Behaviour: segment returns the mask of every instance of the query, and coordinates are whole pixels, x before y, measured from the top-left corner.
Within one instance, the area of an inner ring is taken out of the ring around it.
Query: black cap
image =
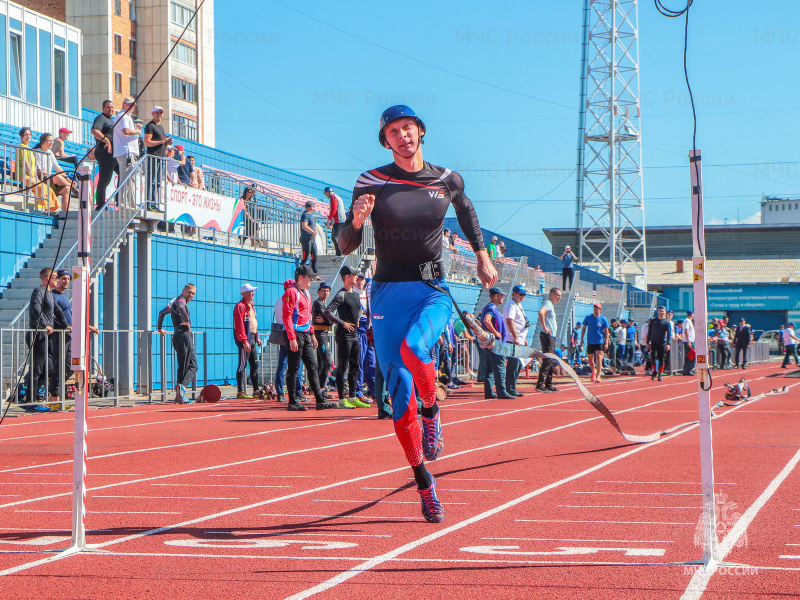
[[[342,278],[349,275],[354,275],[359,274],[357,270],[345,265],[346,266],[342,266],[339,272]]]
[[[312,208],[314,206],[313,202],[309,201],[308,200],[305,204],[305,208]]]
[[[71,272],[68,270],[64,269],[60,269],[56,271],[56,276],[59,278],[65,275],[69,275],[71,278]]]
[[[330,289],[331,287],[329,284],[323,281],[322,283],[321,281],[318,287],[318,290],[325,289],[325,288]]]
[[[314,274],[311,268],[307,265],[301,265],[296,268],[295,273],[295,279],[300,276],[306,276],[313,277]]]

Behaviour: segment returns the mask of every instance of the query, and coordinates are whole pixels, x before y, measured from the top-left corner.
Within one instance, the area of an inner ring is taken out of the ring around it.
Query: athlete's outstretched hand
[[[352,206],[353,218],[353,225],[356,229],[360,229],[363,225],[367,218],[371,213],[374,207],[375,200],[375,196],[370,194],[365,194],[356,199]]]
[[[483,285],[487,289],[496,284],[498,280],[498,275],[496,270],[489,258],[485,249],[476,253],[477,261],[477,274]]]

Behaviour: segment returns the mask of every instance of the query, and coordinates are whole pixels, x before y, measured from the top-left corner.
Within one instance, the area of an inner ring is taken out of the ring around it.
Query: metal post
[[[711,381],[707,356],[708,352],[708,337],[705,330],[707,319],[707,293],[705,275],[705,252],[701,150],[689,152],[690,162],[692,211],[694,303],[696,336],[695,341],[698,378],[698,397],[703,509],[703,562],[707,570],[718,561],[716,529],[716,510],[714,492],[713,451],[710,395]]]
[[[160,357],[161,359],[160,364],[161,386],[162,402],[167,403],[167,370],[166,339],[166,335],[160,335]]]

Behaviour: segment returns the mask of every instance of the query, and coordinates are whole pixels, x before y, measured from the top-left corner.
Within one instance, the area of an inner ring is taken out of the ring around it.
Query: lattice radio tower
[[[646,258],[643,191],[641,165],[638,30],[638,0],[585,0],[583,54],[581,81],[581,110],[579,132],[577,199],[577,228],[580,233],[580,263],[615,278],[622,278],[623,270],[629,283],[646,285]]]

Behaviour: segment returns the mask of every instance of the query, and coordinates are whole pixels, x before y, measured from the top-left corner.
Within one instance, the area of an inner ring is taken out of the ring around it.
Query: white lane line
[[[347,423],[353,421],[366,419],[369,418],[360,416],[351,418],[299,426],[257,432],[204,440],[200,440],[175,444],[117,452],[101,455],[94,456],[90,454],[87,460],[96,460],[113,457],[163,450],[168,450],[196,445],[228,441],[236,439],[255,437],[290,431]],[[73,463],[72,459],[67,460],[28,466],[12,468],[4,470],[0,470],[0,473],[33,469]]]
[[[72,473],[12,473],[12,475],[27,476],[59,476],[72,477]],[[107,476],[140,476],[143,474],[133,474],[129,473],[121,474],[114,474],[94,473],[89,474],[94,477]]]
[[[175,515],[184,514],[181,512],[171,512],[149,511],[92,511],[92,514],[171,514]],[[71,514],[72,510],[40,510],[24,509],[22,510],[15,510],[14,513],[58,513]]]
[[[0,497],[18,497],[21,495],[17,494],[0,494]]]
[[[412,504],[419,505],[420,501],[398,501],[376,500],[351,500],[329,499],[313,499],[314,502],[326,502],[345,503],[368,504]],[[462,502],[452,502],[448,501],[447,505],[465,505],[468,503]]]
[[[800,450],[798,450],[752,505],[748,508],[719,544],[718,549],[719,560],[723,562],[741,536],[746,532],[747,528],[761,510],[800,461]],[[698,600],[703,594],[718,565],[714,563],[709,569],[697,569],[680,600]]]
[[[702,493],[685,493],[663,492],[611,492],[589,491],[572,491],[571,494],[590,494],[613,495],[645,495],[668,496],[702,496]]]
[[[419,517],[393,516],[376,516],[367,514],[361,515],[325,515],[303,514],[264,513],[258,515],[260,516],[275,517],[308,518],[333,519],[359,519],[363,520],[370,519],[397,520],[403,520],[420,521]]]
[[[361,537],[384,538],[389,538],[393,535],[385,534],[351,534],[335,532],[326,532],[322,533],[314,532],[285,532],[265,533],[261,530],[236,529],[236,533],[230,530],[216,531],[207,531],[203,532],[204,535],[217,534],[233,535],[235,539],[249,539],[248,536],[267,537],[286,536],[291,535],[312,536],[337,537]],[[248,531],[253,531],[253,534],[245,533]]]
[[[73,484],[66,482],[29,482],[4,482],[0,485],[4,486],[9,485],[24,486],[41,485],[64,486],[70,486]],[[8,504],[4,506],[9,506]]]
[[[526,480],[510,479],[505,479],[483,478],[455,478],[447,476],[441,477],[441,481],[479,481],[502,482],[523,482]],[[411,477],[407,480],[412,481],[415,479]]]
[[[514,537],[483,537],[482,540],[509,540],[532,541],[584,542],[620,543],[675,543],[675,541],[669,540],[622,540],[600,539],[572,538],[536,538]]]
[[[779,558],[784,559],[800,559],[800,555],[779,555]]]
[[[662,509],[666,510],[679,509],[699,510],[697,506],[684,507],[676,506],[642,506],[620,505],[558,505],[559,507],[568,508],[619,508],[623,509],[627,508],[638,509]]]
[[[214,513],[172,525],[157,528],[104,542],[94,547],[101,548],[134,540],[213,519],[230,515],[262,506],[296,498],[326,490],[407,470],[407,464],[393,469],[361,476],[282,496],[243,506]],[[598,416],[570,423],[547,430],[450,454],[440,458],[439,462],[461,456],[531,439],[605,418]],[[53,556],[13,567],[0,571],[0,576],[11,574],[59,560],[63,556]],[[638,447],[620,456],[624,457],[647,447],[653,446],[693,430],[697,426],[690,426],[650,444]],[[639,406],[621,410],[617,414],[627,413],[642,408],[692,395],[692,393],[656,401]],[[722,414],[720,418],[743,407],[751,406],[759,400],[734,407]],[[244,464],[263,459],[263,457],[242,461],[232,464]],[[314,451],[348,444],[344,442],[327,447],[310,449]],[[510,412],[517,413],[536,409],[536,406]],[[534,493],[542,493],[551,487],[546,487]],[[282,457],[281,453],[266,458]],[[394,437],[394,434],[390,434],[379,438]],[[479,420],[479,417],[460,422]]]
[[[628,524],[670,525],[689,525],[696,526],[697,522],[674,522],[658,521],[654,522],[646,521],[623,521],[601,520],[594,520],[542,519],[515,519],[516,522],[554,523],[599,523]],[[699,509],[701,507],[695,507],[695,509]]]
[[[137,496],[115,495],[91,495],[91,499],[100,498],[113,498],[136,499],[164,499],[187,500],[240,500],[240,498],[224,497],[188,497],[182,496],[178,497],[148,496]]]
[[[288,488],[293,486],[287,485],[253,485],[231,484],[194,484],[172,483],[154,483],[150,485],[157,486],[188,487],[209,487],[240,488]]]
[[[189,470],[181,472],[149,477],[88,488],[88,492],[114,487],[173,477],[236,466],[297,454],[326,450],[357,443],[377,441],[381,439],[394,438],[394,432],[388,434],[362,439],[336,443],[325,446],[308,448],[263,456],[245,460]],[[302,426],[240,436],[232,436],[228,438],[220,438],[216,441],[233,439],[283,431],[290,431],[342,423],[347,421],[335,421]],[[536,410],[541,407],[534,406],[510,411],[504,415],[493,415],[470,418],[443,424],[446,426],[461,424],[474,421]],[[0,509],[6,507],[71,495],[71,491],[9,503],[0,505]],[[550,431],[556,431],[560,429],[604,418],[599,416],[561,426]],[[88,459],[106,458],[126,454],[140,452],[135,450],[92,457]],[[644,405],[649,406],[656,403],[665,402],[684,397],[679,396]],[[192,445],[200,442],[189,442],[177,446]],[[352,421],[364,419],[368,417],[354,417]],[[553,404],[560,404],[576,400],[566,400]],[[637,409],[632,408],[620,412],[626,412]],[[71,460],[62,462],[72,464]],[[43,465],[29,467],[36,468]],[[144,448],[141,452],[148,451]],[[173,448],[169,446],[163,448]]]
[[[498,492],[501,490],[485,490],[477,489],[479,490],[459,489],[451,489],[441,488],[437,486],[437,491],[456,492]],[[367,490],[397,490],[397,487],[363,487],[360,489]],[[403,491],[417,491],[414,489],[409,488],[409,489]],[[443,481],[447,481],[444,478]]]
[[[235,477],[258,478],[299,478],[322,479],[328,479],[328,476],[321,476],[299,475],[282,475],[278,474],[274,475],[263,475],[241,474],[209,474],[210,477]]]
[[[599,480],[595,482],[598,483],[630,484],[658,485],[662,484],[667,485],[692,485],[701,486],[701,482],[672,482],[650,481],[625,481],[603,480]],[[727,483],[715,482],[715,485],[738,485],[735,483]]]

